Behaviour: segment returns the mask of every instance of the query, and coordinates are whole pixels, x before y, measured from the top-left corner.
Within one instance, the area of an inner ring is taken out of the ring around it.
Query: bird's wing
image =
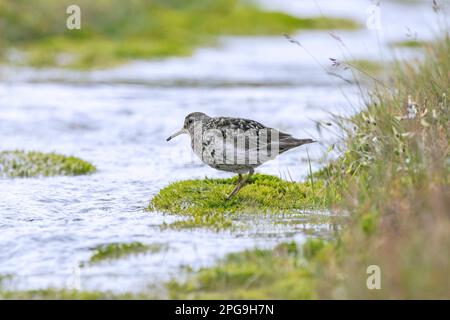
[[[222,153],[225,157],[227,163],[233,162],[239,164],[260,164],[268,160],[275,158],[279,153],[277,148],[278,143],[271,141],[270,132],[266,131],[265,129],[250,129],[246,131],[239,129],[234,129],[236,130],[229,129],[222,131],[223,151]],[[217,135],[215,139],[221,139]]]
[[[257,160],[256,153],[258,149],[258,134],[256,130],[252,131],[245,131],[238,129],[231,129],[223,130],[217,129],[206,130],[202,138],[202,159],[209,163],[222,164],[247,164],[245,159],[249,159],[249,153],[252,153],[252,164],[256,164]]]
[[[263,124],[253,120],[237,118],[227,117],[220,117],[216,118],[209,118],[209,122],[205,123],[206,129],[215,128],[221,130],[241,130],[245,131],[252,130],[258,130],[266,128]]]
[[[240,164],[244,164],[248,161],[253,164],[261,163],[274,158],[278,155],[290,149],[304,144],[314,142],[310,139],[298,139],[289,134],[284,133],[272,128],[269,128],[256,121],[237,118],[211,118],[205,127],[206,131],[204,139],[207,151],[206,152],[213,161],[217,162],[228,163],[232,162]]]

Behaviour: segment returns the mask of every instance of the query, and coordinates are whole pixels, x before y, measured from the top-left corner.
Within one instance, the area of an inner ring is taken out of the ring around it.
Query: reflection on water
[[[327,74],[328,58],[342,56],[342,48],[325,32],[303,32],[296,36],[309,53],[279,37],[237,38],[224,38],[221,48],[199,50],[193,57],[134,63],[112,70],[89,72],[75,72],[2,68],[0,78],[0,150],[17,149],[51,151],[78,156],[95,164],[100,171],[93,176],[0,180],[0,274],[15,274],[13,285],[19,288],[64,286],[79,263],[88,260],[92,249],[97,245],[112,242],[140,241],[146,243],[167,243],[168,249],[158,253],[133,257],[82,269],[80,273],[82,289],[142,290],[150,283],[170,279],[184,264],[196,268],[210,264],[227,253],[257,246],[268,247],[285,240],[303,241],[308,235],[331,236],[336,228],[336,224],[315,214],[248,221],[248,217],[241,217],[241,224],[254,227],[216,233],[206,230],[171,230],[160,226],[181,218],[143,211],[152,196],[171,181],[190,178],[226,177],[230,174],[211,170],[193,156],[187,136],[166,144],[165,138],[181,126],[185,115],[193,111],[201,111],[213,116],[223,115],[252,118],[272,127],[291,133],[300,138],[313,137],[323,143],[307,146],[315,168],[332,137],[328,134],[318,135],[315,122],[328,121],[330,113],[349,114],[357,111],[362,104],[357,87],[341,81]],[[289,152],[261,167],[258,171],[299,180],[307,173],[305,148]],[[380,57],[375,35],[366,30],[340,33],[353,57],[359,59],[374,59]],[[410,15],[412,21],[418,17],[418,10],[404,10],[405,6],[397,4],[387,10],[389,23],[395,31],[389,36],[401,38],[404,30],[390,14],[402,11],[402,16]],[[321,9],[339,14],[340,5],[330,1]],[[287,8],[286,1],[270,2],[302,14],[295,6]],[[307,12],[316,10],[312,1]]]

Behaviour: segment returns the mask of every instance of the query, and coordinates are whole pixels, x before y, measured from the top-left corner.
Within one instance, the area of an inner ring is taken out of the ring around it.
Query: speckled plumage
[[[278,155],[291,149],[305,144],[315,142],[311,139],[297,139],[288,134],[266,126],[256,121],[247,119],[227,117],[210,117],[203,113],[195,112],[186,116],[183,128],[175,134],[169,137],[167,141],[182,133],[186,133],[190,135],[191,139],[191,146],[194,152],[206,164],[216,169],[225,171],[238,173],[240,175],[239,184],[230,196],[238,192],[248,178],[242,180],[241,174],[248,173],[253,174],[255,168],[269,160],[273,159]]]

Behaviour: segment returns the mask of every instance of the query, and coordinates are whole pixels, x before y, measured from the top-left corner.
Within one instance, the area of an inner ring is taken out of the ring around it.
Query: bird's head
[[[181,129],[167,138],[166,141],[169,141],[179,135],[184,134],[188,134],[192,135],[194,132],[194,124],[198,124],[199,122],[209,118],[206,114],[199,112],[195,112],[188,114],[185,118],[184,124],[182,129]]]

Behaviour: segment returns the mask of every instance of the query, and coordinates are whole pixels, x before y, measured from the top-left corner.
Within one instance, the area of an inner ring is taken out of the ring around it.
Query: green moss
[[[0,154],[0,177],[22,177],[50,176],[65,175],[80,175],[92,173],[96,171],[96,168],[91,164],[78,158],[70,156],[70,157],[53,153],[46,153],[31,151],[32,152],[18,151],[2,151]]]
[[[95,2],[84,0],[76,1],[82,10],[82,23],[81,30],[68,30],[64,28],[67,16],[63,14],[49,16],[47,12],[65,12],[65,8],[73,2],[66,0],[35,0],[32,4],[26,3],[0,0],[0,20],[4,20],[8,27],[0,45],[5,61],[20,64],[30,64],[36,66],[56,66],[76,68],[108,67],[131,59],[142,58],[146,59],[190,54],[199,46],[212,44],[219,35],[252,35],[281,34],[299,29],[353,29],[358,27],[357,23],[349,19],[323,17],[313,18],[298,18],[279,12],[267,12],[246,1],[234,0],[218,0],[152,1],[136,0],[128,3],[118,0]],[[13,57],[8,60],[11,47],[26,53],[22,58]]]
[[[0,299],[27,300],[113,300],[125,300],[148,299],[155,299],[158,297],[152,295],[143,293],[141,294],[128,293],[120,294],[102,291],[84,291],[63,289],[49,288],[50,289],[40,290],[16,291],[0,290]]]
[[[167,284],[170,298],[175,299],[312,299],[317,297],[315,287],[314,275],[311,270],[311,260],[321,252],[325,252],[324,248],[329,245],[317,240],[311,240],[307,242],[306,247],[310,248],[314,247],[314,254],[304,255],[295,243],[282,243],[272,250],[266,250],[254,249],[239,253],[230,254],[216,266],[209,268],[203,268],[185,282],[172,281]],[[309,245],[310,241],[314,243]]]
[[[422,48],[430,45],[430,43],[425,41],[413,40],[406,40],[404,41],[392,42],[390,45],[393,47],[416,48]]]
[[[148,245],[137,242],[133,242],[129,243],[115,243],[104,245],[98,246],[95,250],[89,261],[90,264],[94,264],[109,260],[119,259],[127,256],[140,254],[147,253],[155,253],[160,251],[164,249],[164,246],[159,244]]]
[[[256,174],[249,181],[247,185],[243,187],[237,195],[229,200],[225,200],[227,196],[232,191],[237,181],[237,177],[226,179],[187,180],[173,183],[161,190],[151,201],[148,211],[157,211],[188,216],[191,219],[176,224],[176,226],[209,226],[217,228],[231,227],[233,218],[243,213],[261,214],[272,213],[287,213],[305,209],[313,209],[324,208],[326,201],[323,182],[316,182],[313,188],[310,182],[300,183],[285,181],[273,176]]]

